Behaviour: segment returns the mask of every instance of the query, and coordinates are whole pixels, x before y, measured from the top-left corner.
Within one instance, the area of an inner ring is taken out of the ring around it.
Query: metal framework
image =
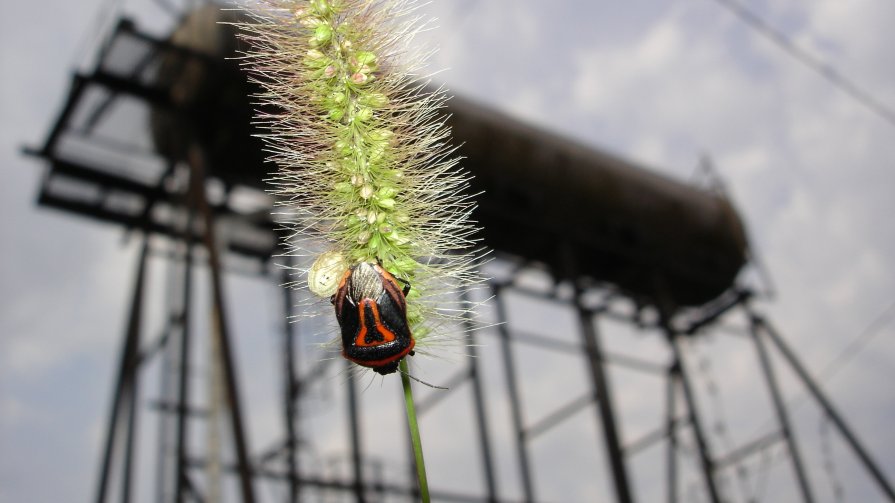
[[[468,387],[468,406],[474,418],[474,436],[484,484],[481,492],[433,486],[432,500],[449,502],[540,502],[532,442],[583,411],[592,411],[599,444],[579,448],[603,452],[615,502],[636,501],[630,458],[664,441],[666,501],[681,501],[680,459],[684,434],[693,438],[704,492],[712,503],[728,499],[717,480],[720,472],[776,444],[784,443],[792,464],[793,480],[803,501],[814,502],[814,491],[770,355],[776,352],[814,398],[888,500],[895,501],[892,486],[838,412],[770,322],[751,306],[751,292],[735,286],[713,302],[684,312],[670,308],[624,310],[630,301],[610,286],[594,283],[567,262],[561,274],[548,270],[549,284],[538,289],[519,280],[538,265],[519,257],[503,256],[498,262],[513,265],[511,272],[491,281],[493,328],[471,332],[469,354],[446,384],[451,390],[430,393],[418,403],[418,413],[423,419],[436,405]],[[340,495],[354,502],[419,499],[412,478],[398,482],[378,475],[364,446],[361,428],[364,412],[356,379],[348,377],[345,396],[351,466],[349,476],[314,476],[300,456],[310,440],[301,437],[300,426],[308,410],[307,391],[324,377],[332,360],[323,360],[311,368],[301,368],[297,341],[302,325],[283,321],[280,331],[282,394],[283,435],[271,448],[257,451],[246,440],[244,421],[247,407],[240,391],[227,297],[221,277],[239,256],[260,265],[249,270],[278,284],[289,279],[270,265],[276,252],[275,226],[265,211],[244,210],[228,192],[214,196],[215,182],[228,183],[207,161],[202,143],[196,142],[186,159],[153,159],[148,169],[135,170],[120,157],[95,154],[110,143],[101,133],[104,125],[114,124],[114,107],[128,100],[176,109],[163,90],[149,85],[145,74],[162,52],[170,51],[211,64],[207,58],[140,33],[129,23],[121,23],[104,49],[95,72],[75,76],[67,102],[42,149],[28,151],[46,160],[49,168],[40,188],[39,204],[118,224],[141,235],[142,239],[99,469],[95,502],[111,501],[115,492],[122,503],[140,499],[133,492],[136,439],[140,424],[142,373],[149,360],[163,358],[161,396],[154,406],[159,413],[159,440],[175,450],[173,458],[159,447],[155,501],[213,501],[211,490],[198,481],[197,469],[215,464],[215,456],[190,448],[194,424],[213,416],[191,391],[190,378],[199,357],[193,351],[199,335],[192,330],[196,316],[194,275],[197,266],[204,265],[209,274],[213,318],[209,338],[217,350],[204,364],[219,369],[234,462],[220,468],[236,482],[235,498],[244,502],[260,501],[258,483],[271,481],[285,488],[283,501],[310,501],[307,493]],[[731,312],[745,312],[779,429],[723,453],[712,443],[699,407],[700,397],[684,358],[682,340],[712,331]],[[532,421],[524,416],[527,372],[519,366],[517,351],[522,347],[584,360],[587,379],[571,388],[575,398]],[[617,366],[655,376],[663,381],[665,410],[660,427],[634,441],[624,442],[620,429],[625,420],[619,410],[609,369]],[[144,340],[147,265],[159,243],[168,243],[169,261],[174,271],[166,328],[156,340]],[[573,311],[576,343],[526,331],[509,309],[510,296],[521,296]],[[605,350],[603,327],[608,320],[663,334],[671,357],[666,361],[651,361]],[[498,480],[494,403],[506,404],[512,440],[511,458],[519,488]],[[480,345],[498,347],[505,388],[497,397],[481,366]],[[125,42],[143,47],[122,72],[112,69],[111,56]],[[293,292],[284,289],[282,308],[287,314],[296,303]],[[575,243],[559,243],[557,247],[575,258]],[[70,150],[80,144],[80,155]]]

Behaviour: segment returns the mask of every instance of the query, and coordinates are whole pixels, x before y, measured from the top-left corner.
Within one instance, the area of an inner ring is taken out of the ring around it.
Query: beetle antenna
[[[413,380],[417,382],[432,388],[436,389],[445,390],[449,390],[449,388],[435,385],[429,383],[419,379],[408,373],[400,369],[398,369],[399,372]]]

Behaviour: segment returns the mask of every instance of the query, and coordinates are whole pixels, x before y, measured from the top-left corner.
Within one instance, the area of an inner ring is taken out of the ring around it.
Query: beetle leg
[[[405,298],[410,291],[411,289],[411,284],[405,280],[398,278],[397,278],[400,282],[404,284],[402,291]]]
[[[336,295],[334,294],[330,296],[330,303],[334,305],[335,303],[335,299]]]

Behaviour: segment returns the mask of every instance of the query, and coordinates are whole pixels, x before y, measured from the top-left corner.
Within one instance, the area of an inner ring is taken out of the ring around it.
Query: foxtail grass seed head
[[[397,285],[412,285],[399,291],[406,296],[406,321],[416,341],[423,342],[460,317],[466,308],[448,294],[477,282],[473,236],[475,229],[468,218],[475,205],[466,193],[467,175],[460,171],[442,110],[446,97],[441,90],[432,90],[419,72],[428,56],[411,41],[426,25],[415,12],[419,4],[414,0],[260,0],[247,7],[255,22],[240,25],[253,50],[244,59],[251,76],[265,90],[258,98],[269,154],[279,168],[271,183],[294,232],[285,245],[292,255],[317,258],[307,270],[307,285],[313,294],[328,300],[361,264],[378,264],[392,296]]]

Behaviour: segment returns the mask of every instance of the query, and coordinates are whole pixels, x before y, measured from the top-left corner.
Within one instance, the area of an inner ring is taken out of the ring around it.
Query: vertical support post
[[[668,503],[677,503],[677,454],[676,415],[676,406],[678,370],[675,364],[669,370],[667,378],[666,405],[666,432],[668,440],[667,449],[667,473]]]
[[[624,456],[621,446],[610,388],[603,362],[602,351],[594,321],[590,313],[581,303],[581,292],[576,289],[575,299],[582,339],[584,344],[588,361],[594,393],[597,399],[597,405],[601,420],[601,424],[609,463],[611,468],[617,501],[621,503],[630,503],[632,500]]]
[[[516,370],[512,350],[505,306],[502,294],[503,286],[492,283],[492,289],[495,299],[495,305],[497,316],[498,330],[500,335],[504,366],[512,415],[512,419],[516,440],[517,454],[519,462],[520,472],[523,488],[524,502],[529,503],[534,502],[534,494],[522,417],[520,396],[517,384]]]
[[[223,501],[222,466],[224,462],[221,441],[221,426],[225,405],[225,399],[223,391],[223,379],[221,370],[220,345],[219,329],[216,316],[212,313],[211,320],[211,336],[207,347],[208,368],[206,372],[208,387],[207,405],[208,409],[206,425],[205,501],[212,503],[219,503]],[[190,489],[195,494],[197,490],[190,479]]]
[[[183,503],[187,489],[186,484],[188,425],[187,421],[188,417],[190,341],[192,334],[191,325],[192,269],[193,265],[195,216],[198,203],[193,186],[197,177],[196,172],[190,172],[188,176],[188,185],[186,201],[186,222],[183,230],[184,254],[184,264],[182,289],[183,301],[180,316],[181,327],[179,353],[178,402],[176,412],[177,421],[176,426],[176,447],[175,502]]]
[[[364,483],[363,474],[363,459],[361,447],[361,437],[359,421],[359,412],[356,381],[355,376],[351,374],[351,363],[346,360],[347,374],[348,372],[347,394],[349,413],[349,424],[350,432],[353,478],[353,489],[357,503],[365,503]]]
[[[488,503],[496,503],[498,499],[488,425],[486,414],[484,394],[478,364],[478,347],[476,343],[476,337],[469,312],[464,312],[463,319],[463,324],[469,335],[468,358],[469,374],[472,383],[473,403],[475,409],[482,463],[484,469]],[[460,295],[461,301],[466,305],[470,304],[469,291],[464,289]]]
[[[673,355],[673,366],[676,367],[687,406],[694,434],[699,451],[700,461],[703,471],[706,485],[712,503],[717,503],[721,502],[714,477],[714,465],[699,415],[695,397],[683,362],[678,344],[678,335],[665,323],[665,329]]]
[[[861,462],[882,491],[890,501],[895,502],[895,491],[890,483],[883,474],[842,417],[827,398],[801,363],[780,335],[764,318],[750,310],[751,321],[766,333],[818,404],[822,407],[827,415],[845,439]]]
[[[149,246],[149,237],[145,235],[138,259],[133,292],[123,347],[120,358],[115,390],[113,395],[104,447],[96,498],[97,503],[105,502],[109,483],[109,479],[119,425],[119,416],[126,405],[129,412],[125,466],[123,477],[123,497],[129,497],[129,487],[132,465],[130,458],[133,454],[132,450],[133,432],[135,421],[133,417],[136,398],[137,376],[137,367],[139,363],[140,326],[141,322],[146,268]]]
[[[189,373],[188,363],[190,356],[190,346],[191,331],[189,327],[190,319],[185,307],[180,343],[179,356],[178,399],[176,413],[177,420],[176,431],[176,462],[175,485],[175,501],[180,503],[184,501],[187,489],[186,484],[188,428],[188,413]],[[185,292],[189,293],[190,288],[188,285],[190,280],[185,278]],[[191,269],[188,265],[185,272],[186,278],[191,275]],[[189,304],[188,300],[185,305]]]
[[[794,470],[802,493],[803,499],[806,503],[813,503],[814,499],[811,490],[810,484],[803,466],[801,455],[791,425],[782,396],[778,387],[773,366],[761,337],[758,323],[754,318],[750,320],[750,329],[765,377],[767,385],[770,391],[775,410],[784,438],[787,443]]]
[[[212,285],[212,295],[220,345],[222,364],[230,412],[230,420],[237,459],[237,466],[243,503],[254,503],[255,499],[252,483],[252,472],[242,418],[241,403],[237,387],[235,363],[232,350],[224,300],[223,285],[220,274],[221,266],[215,235],[215,221],[206,198],[205,185],[205,171],[203,154],[198,147],[192,147],[189,152],[191,172],[191,191],[195,196],[204,224],[203,240],[208,253],[209,269]]]
[[[177,256],[169,262],[166,298],[169,303],[167,307],[169,319],[161,344],[162,358],[160,372],[159,392],[162,398],[163,407],[159,416],[156,466],[155,499],[157,503],[168,503],[177,497],[171,498],[171,466],[168,461],[170,455],[168,451],[171,447],[170,428],[173,419],[170,412],[178,412],[173,408],[166,408],[172,404],[176,393],[174,378],[175,365],[178,349],[175,345],[173,334],[183,332],[187,319],[186,314],[189,310],[188,292],[179,289],[186,286],[188,272],[182,272]],[[188,271],[191,266],[190,247],[185,245],[182,256],[184,271]],[[182,243],[187,244],[188,235],[184,229]],[[180,241],[171,241],[175,248]],[[172,256],[178,253],[176,248],[172,250]],[[183,278],[184,284],[177,283]]]
[[[296,423],[298,410],[298,399],[297,366],[295,360],[295,328],[289,317],[293,307],[292,290],[289,286],[289,275],[287,268],[282,275],[284,307],[283,327],[284,379],[286,438],[286,463],[288,471],[289,489],[287,501],[291,503],[297,503],[299,499],[299,490]],[[287,256],[288,266],[292,266],[291,261]]]
[[[122,478],[121,503],[129,503],[131,500],[131,485],[134,463],[134,447],[137,425],[137,405],[139,400],[138,377],[138,373],[134,372],[132,379],[132,384],[129,394],[127,415],[127,430],[125,444],[124,464]],[[138,364],[136,360],[137,356],[135,352],[133,366],[135,371]]]

